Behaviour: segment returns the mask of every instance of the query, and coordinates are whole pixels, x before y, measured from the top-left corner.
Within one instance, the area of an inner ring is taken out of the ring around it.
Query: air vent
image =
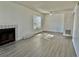
[[[66,35],[67,34],[71,34],[71,30],[65,30]]]
[[[79,1],[78,4],[79,6]]]

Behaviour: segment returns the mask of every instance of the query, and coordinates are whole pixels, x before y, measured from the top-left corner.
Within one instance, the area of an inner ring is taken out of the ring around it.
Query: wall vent
[[[71,34],[71,30],[65,30],[65,34]]]

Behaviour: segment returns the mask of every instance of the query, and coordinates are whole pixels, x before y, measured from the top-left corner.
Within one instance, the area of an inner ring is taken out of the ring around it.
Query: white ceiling
[[[51,12],[49,11],[56,11],[54,12],[59,11],[65,11],[74,9],[76,2],[72,1],[17,1],[16,3],[23,5],[26,7],[27,7],[33,10],[37,11],[41,13],[45,13],[44,14]]]

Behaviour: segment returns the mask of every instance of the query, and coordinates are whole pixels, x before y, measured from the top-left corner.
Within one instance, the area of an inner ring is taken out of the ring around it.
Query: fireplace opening
[[[4,29],[0,29],[0,45],[2,45],[15,41],[15,28],[8,28]]]

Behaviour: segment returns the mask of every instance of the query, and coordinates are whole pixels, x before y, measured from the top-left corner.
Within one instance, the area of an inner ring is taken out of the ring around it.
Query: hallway
[[[25,56],[30,57],[76,57],[76,56],[73,46],[71,38],[69,38],[63,37],[61,33],[44,33],[46,32],[38,34],[33,37],[29,39],[26,39],[15,42],[13,42],[3,46],[0,46],[0,56],[3,57],[14,57],[12,56],[17,57],[24,57],[22,56],[27,57]]]

